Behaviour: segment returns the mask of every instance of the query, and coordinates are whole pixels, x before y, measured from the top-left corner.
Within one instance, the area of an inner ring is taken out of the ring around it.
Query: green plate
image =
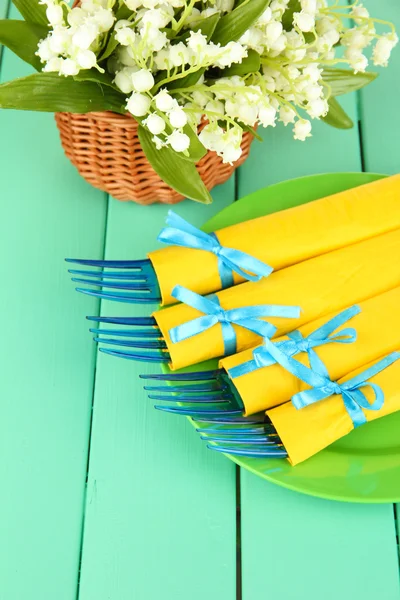
[[[293,468],[286,460],[277,459],[239,458],[227,455],[235,463],[261,477],[284,487],[311,495],[341,501],[371,503],[400,502],[400,412],[368,424],[354,431],[309,460]],[[207,231],[212,231],[250,219],[302,204],[338,192],[380,179],[384,175],[359,173],[339,173],[310,176],[288,181],[268,187],[242,199],[220,212],[203,227]],[[208,361],[207,367],[215,368],[216,361]],[[189,370],[200,370],[204,368],[203,364]]]

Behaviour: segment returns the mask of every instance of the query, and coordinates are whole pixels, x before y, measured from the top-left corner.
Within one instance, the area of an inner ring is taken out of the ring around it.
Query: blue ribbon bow
[[[317,364],[318,358],[314,348],[332,343],[339,343],[346,344],[355,342],[357,338],[356,330],[353,328],[347,328],[335,334],[333,332],[353,317],[362,311],[358,306],[353,306],[341,312],[305,338],[300,331],[296,330],[288,334],[288,340],[282,340],[273,344],[288,356],[292,357],[301,352],[307,352],[311,367]],[[237,366],[229,370],[229,376],[233,379],[276,363],[275,359],[271,355],[264,344],[253,351],[253,359]]]
[[[236,352],[236,335],[233,325],[238,325],[263,337],[271,337],[276,331],[276,327],[265,321],[258,320],[263,317],[299,318],[301,308],[293,306],[269,305],[261,305],[225,310],[221,306],[216,295],[205,297],[178,285],[173,290],[171,295],[178,300],[203,313],[204,315],[171,329],[169,333],[172,342],[177,343],[206,331],[218,323],[222,325],[222,334],[224,342],[224,354],[229,355]]]
[[[222,246],[219,241],[215,233],[208,234],[193,226],[184,219],[172,211],[169,210],[166,221],[168,226],[161,231],[158,237],[158,241],[173,245],[202,250],[210,252],[216,255],[218,259],[218,267],[221,280],[222,289],[230,287],[234,284],[233,276],[233,272],[235,272],[245,279],[251,281],[259,281],[261,278],[269,276],[273,270],[270,266],[250,255],[239,250]]]
[[[370,367],[363,372],[343,383],[332,381],[323,362],[318,358],[317,365],[310,369],[291,357],[287,356],[269,340],[264,341],[270,353],[281,366],[298,378],[311,386],[311,389],[296,394],[292,397],[292,402],[296,409],[300,409],[335,395],[341,395],[347,412],[352,420],[354,429],[368,422],[362,410],[380,411],[384,403],[384,392],[377,384],[367,381],[400,359],[400,352],[393,352]],[[369,387],[373,390],[375,399],[371,404],[362,390]]]

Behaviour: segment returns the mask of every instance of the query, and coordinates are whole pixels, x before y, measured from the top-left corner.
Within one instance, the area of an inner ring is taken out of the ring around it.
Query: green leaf
[[[202,20],[198,23],[196,23],[191,26],[191,30],[197,32],[195,31],[199,31],[205,36],[206,36],[208,41],[210,41],[218,24],[221,19],[220,13],[218,12]]]
[[[301,4],[300,0],[290,0],[287,8],[282,18],[282,24],[285,31],[290,31],[293,27],[293,16],[295,12],[301,12]]]
[[[333,96],[338,96],[361,89],[376,79],[379,73],[371,72],[361,72],[355,73],[351,70],[331,68],[326,68],[323,72],[323,79],[331,88]]]
[[[105,85],[119,91],[118,87],[113,83],[113,77],[109,74],[107,72],[103,73],[94,68],[89,70],[82,70],[72,78],[76,81],[90,81],[98,83],[102,85]]]
[[[48,29],[49,25],[46,15],[46,6],[43,4],[39,4],[39,0],[13,0],[13,3],[21,14],[25,21],[29,21],[28,22],[46,26]]]
[[[139,140],[147,158],[153,168],[160,177],[171,187],[184,196],[193,200],[203,203],[208,204],[212,202],[210,194],[197,171],[195,165],[184,158],[167,146],[157,150],[152,140],[152,134],[140,125],[138,130]]]
[[[238,75],[246,75],[246,74],[259,71],[261,64],[260,55],[254,50],[250,49],[248,52],[248,56],[242,60],[241,64],[234,64],[230,67],[227,68],[220,71],[220,77],[228,77]]]
[[[207,151],[203,144],[200,141],[197,134],[188,123],[183,130],[185,134],[189,136],[190,140],[189,155],[190,156],[186,159],[196,163],[200,160],[206,155]]]
[[[270,4],[270,0],[249,0],[240,5],[231,12],[223,16],[219,21],[212,37],[213,43],[219,43],[223,46],[227,45],[230,41],[237,41],[253,24],[261,15]]]
[[[0,20],[0,43],[7,47],[23,60],[32,66],[39,72],[42,68],[42,64],[38,56],[35,55],[38,47],[38,43],[43,39],[47,37],[48,32],[47,28],[40,25],[19,20]]]
[[[350,117],[347,114],[336,99],[332,96],[329,101],[329,110],[328,114],[324,117],[322,119],[324,122],[333,127],[340,129],[349,129],[353,128],[354,124]]]
[[[123,106],[125,102],[124,96],[107,86],[90,81],[76,81],[71,77],[61,77],[54,73],[37,73],[24,78],[17,79],[0,85],[0,108],[38,111],[47,112],[66,112],[85,113],[95,111],[112,111],[124,114],[126,111]]]
[[[115,36],[115,31],[113,30],[110,34],[106,44],[98,59],[98,63],[110,57],[113,52],[114,52],[118,45],[118,42]]]
[[[189,88],[197,83],[200,78],[206,70],[204,67],[199,69],[199,70],[184,77],[179,79],[176,79],[168,83],[167,88],[171,90],[185,88]]]
[[[259,135],[255,129],[248,125],[243,124],[245,123],[239,122],[239,124],[243,130],[243,131],[251,133],[257,141],[263,142],[263,138]]]

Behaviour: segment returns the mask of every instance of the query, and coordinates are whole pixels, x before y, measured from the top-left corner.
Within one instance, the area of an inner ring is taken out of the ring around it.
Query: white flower
[[[158,110],[165,113],[170,111],[177,106],[176,100],[169,94],[167,90],[163,89],[156,94],[155,98],[155,103]]]
[[[272,44],[281,36],[283,29],[282,23],[281,22],[273,21],[266,26],[266,37],[265,39],[267,44]]]
[[[135,91],[139,92],[143,92],[148,91],[154,86],[154,78],[151,72],[145,69],[140,69],[140,70],[132,74],[132,81]]]
[[[146,118],[143,122],[150,132],[157,136],[162,133],[165,129],[166,125],[164,119],[158,115],[153,113]]]
[[[317,11],[317,0],[301,0],[301,4],[302,10],[310,14],[315,14]]]
[[[185,134],[178,131],[174,131],[171,135],[169,135],[167,139],[172,148],[177,152],[185,152],[189,148],[190,144],[190,138]]]
[[[99,30],[97,26],[92,23],[85,23],[78,28],[72,37],[72,43],[79,48],[83,50],[89,49],[91,45],[95,40],[99,34]]]
[[[354,49],[350,47],[346,49],[345,56],[349,61],[351,67],[354,69],[355,73],[360,72],[365,72],[368,65],[368,60],[366,56],[364,56],[360,50],[354,48]]]
[[[277,112],[275,108],[270,105],[265,105],[260,108],[258,116],[259,121],[263,127],[271,126],[275,127],[276,116]]]
[[[168,61],[170,65],[178,67],[189,63],[192,56],[192,54],[186,45],[182,42],[179,43],[169,47],[169,49],[164,51],[166,55],[170,59]]]
[[[197,31],[198,32],[190,31],[190,35],[187,44],[189,48],[196,52],[198,52],[203,49],[204,50],[207,46],[207,38],[201,32]]]
[[[315,25],[315,18],[313,15],[303,11],[298,13],[294,13],[294,23],[298,26],[300,30],[304,32],[308,32],[312,31]]]
[[[210,100],[206,105],[204,109],[205,113],[214,113],[222,115],[226,114],[225,113],[225,108],[223,102],[222,102],[218,100]]]
[[[99,8],[101,9],[97,9],[92,18],[94,22],[98,27],[100,32],[104,33],[110,30],[114,23],[115,18],[111,10],[108,10],[104,8]]]
[[[148,10],[144,15],[142,21],[144,23],[149,23],[154,27],[158,29],[164,28],[170,23],[172,18],[174,14],[172,7],[170,11],[168,5],[164,5],[163,4],[164,8],[154,9]]]
[[[216,7],[218,11],[225,12],[231,12],[234,6],[234,0],[216,0]]]
[[[121,27],[117,29],[117,26],[116,28],[115,35],[115,39],[123,46],[129,46],[135,42],[136,35],[134,31],[131,27]]]
[[[149,97],[143,94],[138,93],[134,92],[128,100],[127,104],[127,108],[130,113],[134,116],[140,117],[144,116],[148,113],[151,103],[151,101]]]
[[[97,62],[97,58],[95,53],[89,50],[80,50],[77,54],[76,61],[80,68],[85,69],[90,69],[95,66]]]
[[[187,116],[183,109],[179,107],[178,107],[170,111],[168,115],[172,127],[177,128],[181,128],[185,126],[187,122]]]
[[[43,72],[56,72],[60,73],[63,61],[64,60],[60,57],[54,57],[49,59],[46,63],[46,64],[43,69]]]
[[[84,21],[86,17],[86,14],[81,7],[76,7],[72,9],[71,9],[69,13],[68,12],[67,20],[70,26],[73,27],[79,27]]]
[[[258,115],[258,108],[257,104],[252,104],[247,102],[242,104],[239,104],[238,109],[237,115],[240,121],[247,125],[253,126],[256,123]]]
[[[362,4],[358,4],[360,5],[354,7],[350,13],[350,15],[355,21],[358,25],[362,24],[365,20],[370,18],[370,16],[368,11]]]
[[[215,62],[216,66],[224,67],[231,66],[232,63],[242,63],[243,58],[247,57],[248,51],[238,42],[229,42],[223,49],[223,54]]]
[[[54,59],[56,53],[53,52],[50,46],[50,38],[45,38],[45,39],[39,42],[38,48],[36,52],[36,54],[40,59],[43,63],[44,62]]]
[[[319,118],[326,115],[329,109],[328,104],[326,100],[321,98],[318,98],[311,101],[308,106],[307,111],[309,115],[313,118]]]
[[[54,4],[53,5],[49,4],[46,10],[46,16],[49,22],[52,27],[63,24],[63,11],[62,7]]]
[[[242,149],[240,145],[238,146],[232,143],[228,143],[225,147],[222,154],[223,162],[226,163],[232,164],[238,160],[242,154]]]
[[[80,69],[76,61],[73,60],[69,58],[62,60],[62,62],[60,65],[60,74],[66,76],[73,76],[78,74]]]
[[[304,141],[309,137],[311,137],[311,131],[312,127],[310,121],[305,119],[297,120],[293,129],[294,135],[294,139]]]
[[[280,121],[283,122],[285,126],[289,124],[294,122],[296,117],[296,113],[291,107],[283,105],[280,109]]]
[[[388,34],[381,37],[377,42],[374,48],[373,53],[373,59],[374,65],[379,66],[387,66],[391,53],[393,49],[397,44],[399,40],[398,36],[395,34]]]

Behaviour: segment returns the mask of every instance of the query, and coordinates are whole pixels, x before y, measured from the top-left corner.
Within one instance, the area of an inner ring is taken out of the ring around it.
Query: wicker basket
[[[145,205],[157,202],[169,204],[175,204],[184,198],[161,180],[147,160],[140,144],[137,131],[138,123],[130,115],[121,115],[110,112],[94,112],[89,114],[57,113],[56,120],[65,153],[81,174],[90,184],[108,193],[116,199],[124,201],[130,200]],[[243,153],[240,159],[233,166],[226,164],[213,152],[209,152],[197,163],[197,169],[202,179],[209,190],[227,180],[238,166],[244,162],[248,156],[253,136],[245,131],[242,144]]]

